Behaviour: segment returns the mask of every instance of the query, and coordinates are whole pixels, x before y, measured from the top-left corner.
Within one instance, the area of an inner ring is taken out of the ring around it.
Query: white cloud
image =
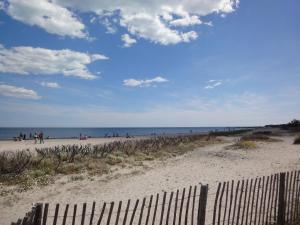
[[[176,26],[188,26],[193,25],[202,24],[202,22],[199,18],[199,17],[195,15],[191,16],[188,13],[186,16],[179,19],[172,20],[170,23],[171,25]]]
[[[162,77],[158,76],[152,79],[141,80],[133,79],[126,79],[123,81],[123,85],[125,86],[132,87],[147,87],[155,85],[155,83],[159,83],[168,82],[168,80]]]
[[[26,89],[22,87],[18,87],[4,84],[0,84],[0,94],[4,96],[11,97],[26,99],[39,99],[40,97],[35,91],[28,89]]]
[[[52,88],[60,88],[60,85],[58,83],[54,82],[44,82],[44,81],[40,83],[40,85],[45,87]]]
[[[124,43],[124,45],[122,46],[126,47],[130,47],[137,42],[135,39],[131,38],[129,34],[123,34],[121,38]]]
[[[83,23],[68,9],[57,4],[53,1],[43,0],[8,0],[9,4],[7,9],[7,13],[13,18],[22,22],[30,25],[34,25],[44,29],[49,33],[56,34],[62,36],[67,36],[79,38],[87,38],[88,36],[85,31],[85,27]]]
[[[218,86],[222,85],[222,80],[210,80],[207,82],[211,84],[206,86],[205,85],[204,89],[213,89]]]
[[[56,74],[62,74],[66,76],[73,76],[82,78],[87,79],[93,79],[97,77],[87,69],[87,65],[95,61],[108,59],[106,56],[98,54],[90,54],[73,51],[68,49],[60,50],[53,50],[42,48],[36,48],[23,46],[15,47],[8,49],[4,47],[0,43],[0,73],[30,74],[40,75],[41,74],[47,75]]]
[[[109,33],[115,31],[109,22],[113,21],[126,28],[131,35],[149,40],[152,42],[166,45],[192,41],[198,37],[196,31],[190,30],[184,32],[178,28],[181,26],[201,25],[201,17],[216,13],[223,15],[233,12],[238,6],[239,0],[161,0],[149,1],[133,0],[129,1],[123,0],[88,0],[84,1],[62,0],[54,0],[50,1],[44,0],[6,0],[10,3],[7,12],[14,18],[28,24],[40,26],[50,33],[55,33],[63,36],[68,35],[72,37],[86,37],[86,33],[84,33],[84,25],[74,15],[70,10],[74,12],[91,12],[97,14],[103,21]],[[106,18],[111,20],[107,22]]]

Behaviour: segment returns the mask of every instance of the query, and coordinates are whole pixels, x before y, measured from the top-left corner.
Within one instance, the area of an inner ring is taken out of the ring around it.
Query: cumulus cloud
[[[133,87],[146,87],[153,86],[158,83],[168,82],[168,80],[162,77],[158,76],[152,79],[141,80],[133,79],[127,79],[123,80],[123,84],[124,86]]]
[[[62,36],[67,36],[79,38],[86,38],[89,36],[85,31],[85,25],[68,9],[57,4],[53,1],[43,0],[8,0],[9,4],[7,8],[7,13],[13,18],[17,20],[30,25],[34,25],[44,29],[49,33],[56,34]]]
[[[213,89],[218,86],[222,85],[222,80],[210,80],[208,81],[209,85],[205,86],[204,89]]]
[[[98,54],[90,54],[73,51],[68,49],[60,50],[54,50],[42,48],[36,48],[23,46],[15,47],[9,49],[4,47],[0,43],[0,73],[8,73],[25,74],[23,75],[32,74],[38,75],[41,74],[47,75],[56,74],[62,74],[65,76],[73,76],[82,78],[87,79],[93,79],[97,77],[87,69],[87,65],[95,61],[108,59],[106,56]]]
[[[175,44],[182,42],[189,42],[196,39],[198,36],[195,30],[181,31],[180,27],[185,26],[198,25],[202,24],[201,17],[216,13],[223,15],[233,12],[238,6],[239,0],[199,0],[195,1],[179,0],[165,0],[147,1],[133,0],[129,1],[121,0],[117,0],[113,1],[109,0],[90,0],[84,1],[62,0],[54,0],[50,1],[44,0],[6,0],[9,2],[8,13],[14,18],[28,24],[37,25],[49,32],[61,35],[68,35],[74,37],[85,37],[84,26],[74,14],[73,12],[92,12],[105,22],[101,23],[108,29],[108,32],[113,32],[111,24],[115,22],[126,28],[131,35],[149,40],[152,42],[164,45]]]
[[[46,82],[44,81],[40,83],[41,86],[51,88],[60,88],[60,85],[58,83],[54,82]]]
[[[187,14],[186,16],[179,19],[172,20],[170,23],[171,25],[176,26],[186,26],[193,25],[202,24],[202,22],[199,18],[199,17],[195,15],[191,16]]]
[[[6,96],[8,97],[12,97],[26,99],[40,99],[40,97],[35,91],[28,89],[26,89],[22,87],[18,87],[10,85],[2,84],[0,82],[0,95]]]
[[[129,34],[123,34],[121,38],[124,43],[123,46],[126,47],[130,47],[137,42],[135,39],[131,38]]]

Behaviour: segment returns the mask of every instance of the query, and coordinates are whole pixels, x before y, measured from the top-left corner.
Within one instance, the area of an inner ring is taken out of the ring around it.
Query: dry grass
[[[255,142],[253,141],[248,141],[240,140],[234,144],[227,147],[227,149],[244,149],[246,150],[253,149],[257,148],[257,146]]]
[[[215,143],[220,142],[215,136],[193,135],[186,136],[158,137],[144,140],[120,142],[119,141],[107,144],[94,146],[89,145],[85,146],[70,145],[66,146],[59,146],[51,148],[36,149],[36,154],[33,154],[28,151],[8,152],[4,152],[0,153],[0,185],[11,186],[16,186],[18,191],[25,191],[37,185],[46,185],[54,181],[55,175],[60,174],[78,176],[81,174],[86,173],[91,176],[108,174],[113,167],[140,166],[145,166],[143,161],[151,161],[156,159],[161,160],[171,157],[183,154],[196,148]],[[73,181],[77,178],[71,178]]]
[[[277,142],[281,141],[280,139],[276,139],[269,136],[264,133],[257,133],[259,132],[251,134],[250,134],[242,136],[241,139],[243,141],[252,141],[269,142]]]

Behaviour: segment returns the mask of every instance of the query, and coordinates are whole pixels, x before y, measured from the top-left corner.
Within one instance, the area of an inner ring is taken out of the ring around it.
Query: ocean
[[[19,136],[21,132],[24,136],[25,133],[28,139],[31,132],[32,136],[36,132],[38,133],[42,131],[44,134],[44,138],[78,138],[81,134],[90,137],[94,137],[117,136],[126,136],[127,134],[131,136],[157,135],[187,134],[194,133],[207,133],[211,131],[224,131],[229,130],[246,129],[242,127],[178,127],[151,127],[125,128],[127,127],[120,128],[114,127],[116,128],[46,128],[48,127],[43,128],[39,127],[40,128],[0,128],[0,140],[9,140]]]

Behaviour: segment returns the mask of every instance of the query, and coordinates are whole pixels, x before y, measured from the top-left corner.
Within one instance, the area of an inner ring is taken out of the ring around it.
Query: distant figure
[[[35,144],[37,144],[38,136],[39,135],[35,132],[34,136]]]
[[[41,131],[39,135],[40,143],[40,144],[44,143],[43,131],[42,133]]]
[[[26,134],[23,135],[23,140],[26,140]]]
[[[126,138],[130,138],[130,136],[127,132],[126,134]]]
[[[19,135],[18,141],[19,139],[19,141],[23,140],[23,136],[22,131]]]
[[[32,139],[32,133],[30,133],[29,138],[30,139]]]

